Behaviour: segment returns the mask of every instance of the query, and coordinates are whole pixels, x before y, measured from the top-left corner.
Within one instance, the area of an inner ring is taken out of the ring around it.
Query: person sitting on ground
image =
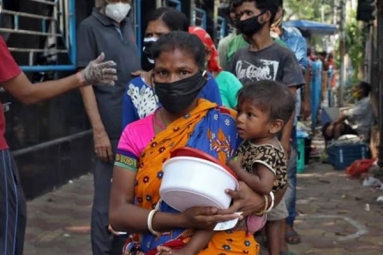
[[[364,141],[369,141],[370,137],[370,130],[374,123],[375,119],[373,112],[371,103],[369,97],[370,92],[371,88],[370,84],[362,81],[357,85],[353,88],[352,95],[357,101],[354,107],[343,112],[342,112],[340,117],[336,121],[327,123],[322,127],[322,134],[325,140],[325,145],[327,150],[328,142],[332,140],[336,140],[343,135],[350,134],[357,135],[361,137]],[[349,124],[345,123],[346,120]]]

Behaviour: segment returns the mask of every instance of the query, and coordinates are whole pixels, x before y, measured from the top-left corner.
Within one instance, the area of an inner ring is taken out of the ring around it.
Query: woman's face
[[[200,69],[193,57],[189,53],[176,48],[175,50],[162,52],[156,60],[155,58],[154,77],[154,82],[163,83],[172,83],[192,76],[197,73]]]
[[[150,21],[145,32],[145,38],[148,38],[153,37],[158,38],[162,35],[171,32],[167,25],[161,20],[156,20],[154,21]]]

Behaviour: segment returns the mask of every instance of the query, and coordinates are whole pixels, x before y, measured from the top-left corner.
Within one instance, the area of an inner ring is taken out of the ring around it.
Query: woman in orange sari
[[[185,32],[172,32],[161,37],[153,46],[153,55],[155,62],[153,81],[157,95],[162,107],[150,116],[128,125],[121,136],[115,163],[111,193],[110,216],[110,224],[114,230],[140,234],[131,236],[124,249],[124,254],[157,254],[157,247],[166,246],[177,252],[171,254],[207,254],[211,255],[226,254],[258,254],[259,247],[253,236],[247,235],[245,231],[235,230],[216,232],[207,247],[192,247],[186,245],[195,231],[211,230],[216,223],[236,218],[235,212],[240,209],[246,215],[256,213],[269,206],[265,201],[271,201],[251,192],[248,187],[241,183],[238,192],[230,191],[235,201],[229,210],[220,211],[215,208],[191,208],[182,213],[177,211],[160,201],[159,190],[163,173],[162,164],[169,158],[172,151],[178,148],[186,146],[197,148],[217,158],[224,164],[231,157],[238,144],[237,131],[233,111],[222,108],[204,99],[196,99],[206,80],[204,73],[205,55],[204,47],[198,37]]]

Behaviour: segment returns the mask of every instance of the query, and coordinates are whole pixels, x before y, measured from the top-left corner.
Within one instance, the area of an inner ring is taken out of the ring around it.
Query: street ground
[[[383,255],[383,208],[375,203],[376,198],[383,192],[372,188],[363,187],[359,180],[348,179],[343,172],[333,170],[331,166],[317,163],[313,163],[308,166],[305,173],[299,175],[298,194],[297,202],[299,215],[296,222],[296,228],[302,237],[302,243],[297,245],[291,245],[289,249],[299,255]],[[28,222],[24,255],[39,255],[44,254],[66,255],[70,254],[83,255],[91,255],[90,240],[89,234],[90,230],[89,224],[93,190],[92,175],[86,175],[50,193],[28,202]]]

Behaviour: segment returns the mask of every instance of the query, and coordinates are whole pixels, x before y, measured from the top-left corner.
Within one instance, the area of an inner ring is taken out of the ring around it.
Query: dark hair
[[[289,120],[295,109],[296,100],[293,94],[289,91],[288,87],[277,82],[269,80],[253,82],[247,84],[239,91],[238,96],[238,104],[240,104],[247,100],[251,100],[257,107],[261,107],[262,111],[268,112],[271,120],[282,119],[285,125]]]
[[[371,91],[371,87],[369,83],[362,81],[358,84],[359,89],[360,87],[363,92],[363,97],[368,97]]]
[[[236,8],[242,5],[243,3],[248,2],[252,2],[254,3],[256,8],[257,8],[262,11],[260,12],[265,12],[269,11],[270,13],[270,25],[274,21],[276,14],[281,6],[281,0],[233,0],[233,7]]]
[[[150,22],[159,20],[163,21],[168,28],[172,31],[183,31],[187,32],[190,25],[190,23],[186,15],[181,12],[169,7],[160,7],[153,11],[149,16],[147,21],[147,25]]]
[[[187,32],[181,31],[173,31],[163,35],[153,44],[152,51],[152,55],[154,59],[157,59],[161,53],[169,51],[173,51],[177,49],[184,51],[190,54],[194,59],[197,64],[201,69],[205,69],[205,48],[201,40],[195,35]]]

